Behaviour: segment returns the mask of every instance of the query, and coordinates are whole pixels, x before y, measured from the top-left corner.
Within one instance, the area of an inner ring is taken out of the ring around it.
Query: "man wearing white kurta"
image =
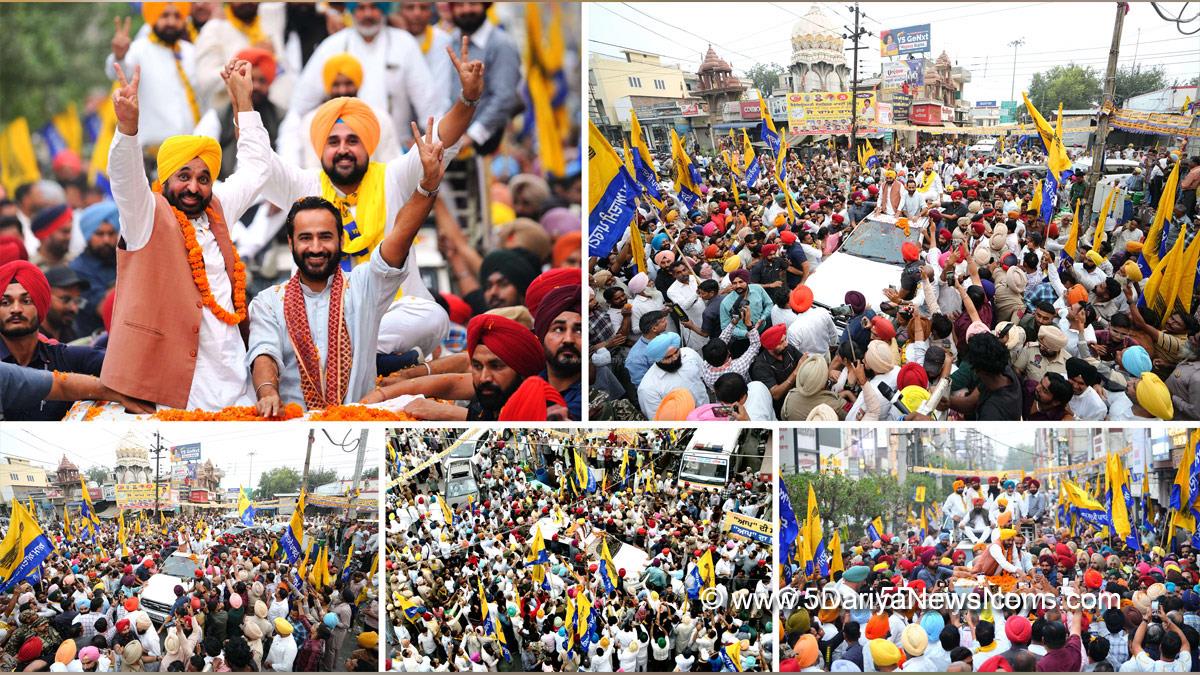
[[[687,389],[691,394],[696,407],[709,403],[708,394],[701,377],[704,361],[696,351],[685,347],[676,349],[681,364],[678,370],[669,372],[660,367],[657,360],[647,371],[638,388],[638,399],[643,413],[647,419],[653,419],[662,400],[674,389]],[[655,340],[673,335],[678,341],[678,334],[665,333]]]
[[[789,344],[805,354],[815,354],[827,357],[831,346],[837,344],[840,334],[829,312],[821,307],[811,306],[798,314],[787,327],[787,339]]]
[[[700,299],[697,292],[698,280],[688,272],[686,266],[680,265],[673,270],[677,272],[676,281],[667,289],[667,296],[674,304],[685,312],[689,320],[697,326],[701,326],[703,322],[703,313],[706,303]],[[691,330],[682,331],[685,346],[698,350],[708,340]]]

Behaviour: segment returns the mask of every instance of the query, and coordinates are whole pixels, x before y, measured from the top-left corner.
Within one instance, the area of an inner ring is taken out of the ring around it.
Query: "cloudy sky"
[[[860,74],[866,78],[879,72],[879,30],[930,23],[933,58],[945,50],[955,64],[971,70],[972,79],[964,91],[968,101],[1008,99],[1014,73],[1013,48],[1007,43],[1023,37],[1025,44],[1018,49],[1015,68],[1016,100],[1037,72],[1072,61],[1105,72],[1117,4],[1096,2],[944,2],[892,3],[862,2],[863,27],[876,35],[864,38],[870,48],[860,51]],[[757,63],[789,63],[791,29],[807,13],[812,3],[586,3],[588,46],[593,52],[619,56],[622,47],[656,53],[694,73],[709,44],[741,74]],[[1200,72],[1200,35],[1183,36],[1173,24],[1160,18],[1150,3],[1133,3],[1124,20],[1119,65],[1163,66],[1168,79],[1190,79]],[[853,26],[849,3],[816,3],[839,26]],[[1178,15],[1183,3],[1157,3],[1170,16]],[[1190,15],[1198,12],[1195,2],[1187,10]],[[1185,28],[1200,29],[1199,20]]]
[[[123,428],[109,424],[65,423],[28,425],[5,424],[0,430],[0,456],[11,456],[30,460],[53,471],[64,454],[83,471],[92,466],[113,466],[117,448],[129,433],[143,447],[153,446],[155,430],[161,432],[163,447],[195,443],[201,444],[201,460],[210,459],[227,473],[221,487],[256,486],[262,472],[283,465],[302,471],[307,441],[307,427],[303,425],[264,423],[177,423],[158,425],[139,423]],[[321,429],[317,428],[309,470],[324,468],[336,470],[340,478],[348,478],[353,472],[356,454],[344,451],[332,443]],[[363,471],[379,464],[384,442],[384,429],[376,426],[370,429]],[[326,430],[334,442],[356,444],[361,428],[341,425]],[[168,454],[164,451],[162,458],[165,474]]]

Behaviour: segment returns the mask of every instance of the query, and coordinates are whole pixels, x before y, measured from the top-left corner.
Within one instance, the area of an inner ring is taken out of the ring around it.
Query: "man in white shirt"
[[[965,519],[969,510],[964,499],[965,482],[961,480],[955,480],[953,484],[953,492],[943,501],[942,510],[945,519],[942,525],[943,530],[955,531],[958,527],[960,522]]]
[[[827,358],[830,347],[837,344],[840,333],[835,324],[829,311],[823,308],[813,306],[813,293],[808,286],[802,284],[795,287],[789,297],[789,306],[797,315],[787,327],[787,342],[803,353],[820,355]]]
[[[706,304],[698,295],[698,286],[699,280],[691,274],[685,262],[678,260],[672,263],[671,272],[676,281],[668,287],[667,298],[686,314],[689,321],[696,326],[701,326],[703,322],[703,314]],[[684,346],[699,350],[709,339],[689,330],[684,333]]]
[[[302,115],[320,105],[324,97],[322,75],[326,59],[346,51],[354,56],[363,64],[364,74],[359,96],[372,106],[385,109],[391,114],[398,140],[405,146],[412,140],[409,126],[412,121],[422,122],[428,117],[442,114],[437,93],[446,84],[438,85],[432,79],[425,59],[416,41],[407,31],[388,26],[378,2],[358,2],[350,9],[353,25],[329,36],[318,46],[304,67],[295,86],[289,111]]]
[[[205,23],[195,38],[196,93],[202,110],[209,108],[220,108],[228,104],[220,74],[223,66],[239,52],[249,47],[270,51],[282,68],[271,84],[269,96],[272,103],[282,108],[286,107],[290,98],[293,76],[284,66],[284,29],[287,18],[285,2],[231,2],[226,4],[224,11]]]
[[[425,57],[435,89],[434,93],[441,98],[436,102],[439,110],[449,109],[451,88],[455,74],[452,64],[446,55],[446,47],[453,47],[453,40],[451,34],[438,25],[434,25],[432,19],[433,2],[401,2],[399,11],[390,18],[392,24],[409,32],[414,38]]]
[[[152,29],[144,36],[131,41],[129,17],[123,22],[117,19],[111,52],[105,61],[105,74],[112,80],[118,80],[117,65],[128,76],[140,67],[140,80],[145,83],[148,95],[138,120],[139,139],[148,153],[170,137],[190,133],[198,122],[202,112],[195,89],[195,49],[187,39],[186,21],[190,4],[185,2],[142,3],[143,18]]]
[[[669,332],[658,336],[647,347],[647,353],[654,363],[647,371],[638,388],[638,398],[641,409],[646,419],[654,419],[659,405],[668,393],[676,389],[685,389],[689,391],[696,406],[709,404],[709,397],[701,376],[704,361],[695,350],[680,346],[680,337],[677,333]]]

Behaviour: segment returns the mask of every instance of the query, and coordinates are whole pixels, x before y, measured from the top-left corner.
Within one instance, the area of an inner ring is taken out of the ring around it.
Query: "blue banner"
[[[799,525],[793,508],[790,502],[790,496],[781,477],[779,481],[780,523],[780,541],[781,545],[780,552],[782,558],[791,558],[790,553],[795,541],[799,535]]]
[[[746,171],[745,177],[747,187],[753,188],[759,179],[761,174],[761,166],[757,157],[754,157]]]
[[[931,24],[922,24],[896,29],[886,29],[880,30],[880,55],[884,57],[902,56],[907,54],[926,53],[931,52]]]
[[[0,593],[6,593],[10,591],[18,584],[28,579],[34,579],[36,575],[40,576],[40,567],[53,550],[49,540],[44,534],[39,534],[25,546],[22,559],[13,570],[9,576],[0,587]]]
[[[657,182],[652,168],[647,166],[640,154],[636,150],[632,152],[632,162],[637,181],[639,185],[651,199],[658,203],[662,201],[662,195]]]

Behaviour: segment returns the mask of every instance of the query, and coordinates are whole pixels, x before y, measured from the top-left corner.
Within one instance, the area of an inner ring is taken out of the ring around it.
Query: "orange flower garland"
[[[221,321],[229,325],[238,325],[247,318],[246,295],[246,283],[247,279],[245,267],[232,244],[234,258],[233,287],[232,295],[234,306],[234,312],[227,311],[218,304],[212,293],[205,268],[203,252],[198,242],[194,226],[182,211],[173,207],[177,222],[180,224],[194,283],[200,293],[203,304]],[[206,211],[210,223],[216,220],[215,212],[210,206]]]
[[[358,405],[337,405],[322,411],[311,411],[309,421],[418,421],[415,417],[403,412],[394,412],[389,410]]]
[[[256,408],[252,406],[231,406],[218,411],[167,409],[158,411],[153,414],[151,418],[160,421],[283,421],[304,417],[304,412],[300,404],[290,403],[284,406],[279,417],[263,417],[259,415]]]

